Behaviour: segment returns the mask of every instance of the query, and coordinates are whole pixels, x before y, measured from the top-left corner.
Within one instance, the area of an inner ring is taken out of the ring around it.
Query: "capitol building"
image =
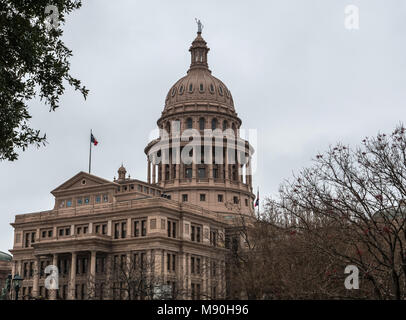
[[[222,81],[213,76],[208,64],[208,47],[199,24],[198,32],[190,47],[191,63],[186,75],[174,83],[165,98],[165,106],[157,123],[160,133],[158,138],[149,142],[145,148],[147,175],[145,181],[131,178],[122,164],[113,181],[81,171],[51,191],[56,201],[51,210],[16,215],[14,223],[14,240],[11,265],[13,278],[18,273],[23,279],[19,299],[39,298],[52,299],[221,299],[229,297],[227,255],[229,251],[244,244],[238,233],[241,216],[248,220],[254,217],[252,178],[252,157],[254,150],[248,141],[240,138],[241,120],[237,114],[231,92]]]

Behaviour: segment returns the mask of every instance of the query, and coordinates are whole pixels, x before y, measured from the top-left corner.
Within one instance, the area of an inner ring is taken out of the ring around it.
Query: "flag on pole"
[[[98,142],[94,135],[92,133],[92,129],[91,132],[90,140],[89,155],[89,175],[91,172],[91,159],[92,143],[95,146],[97,146]]]
[[[259,206],[259,189],[258,187],[257,193],[257,197],[255,203],[254,207],[255,205],[255,207]]]
[[[91,144],[92,142],[94,146],[97,146],[98,142],[97,140],[91,132]]]

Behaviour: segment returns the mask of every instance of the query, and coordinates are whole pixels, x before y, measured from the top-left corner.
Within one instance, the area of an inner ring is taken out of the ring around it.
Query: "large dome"
[[[12,260],[12,256],[4,252],[0,251],[0,261],[10,261]]]
[[[189,103],[207,102],[229,108],[234,112],[234,105],[231,93],[230,91],[223,82],[212,75],[207,63],[207,54],[209,50],[205,41],[202,37],[200,32],[198,33],[189,50],[191,53],[191,64],[186,76],[183,77],[176,82],[170,89],[166,97],[164,112],[182,104]]]

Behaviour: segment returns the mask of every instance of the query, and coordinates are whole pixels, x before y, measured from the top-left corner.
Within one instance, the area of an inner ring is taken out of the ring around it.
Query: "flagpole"
[[[89,141],[90,141],[89,152],[89,175],[91,172],[91,159],[92,143],[91,139],[92,133],[92,128],[90,132],[91,133]]]
[[[259,219],[260,211],[259,213],[260,204],[258,200],[258,217]],[[257,197],[259,200],[259,185],[257,188]]]

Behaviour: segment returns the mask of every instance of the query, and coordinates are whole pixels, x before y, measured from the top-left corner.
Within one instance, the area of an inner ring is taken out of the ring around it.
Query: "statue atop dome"
[[[196,24],[197,22],[198,29],[198,33],[202,33],[203,25],[200,20],[200,19],[195,18]]]

